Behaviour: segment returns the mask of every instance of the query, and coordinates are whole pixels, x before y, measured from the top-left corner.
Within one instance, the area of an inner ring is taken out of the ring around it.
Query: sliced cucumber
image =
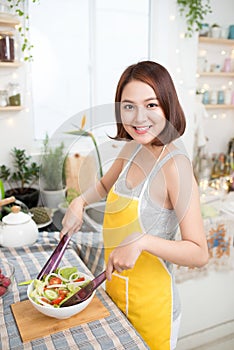
[[[49,300],[53,300],[58,298],[58,294],[57,292],[53,290],[48,289],[44,291],[44,293],[45,297],[49,299]]]

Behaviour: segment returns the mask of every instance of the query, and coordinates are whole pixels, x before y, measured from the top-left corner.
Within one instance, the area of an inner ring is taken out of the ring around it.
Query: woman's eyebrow
[[[144,102],[147,102],[153,100],[158,100],[156,96],[152,97],[150,97],[144,100]],[[123,100],[120,102],[134,103],[136,103],[134,101],[127,99]]]
[[[126,99],[124,100],[120,101],[122,102],[134,103],[136,102]]]

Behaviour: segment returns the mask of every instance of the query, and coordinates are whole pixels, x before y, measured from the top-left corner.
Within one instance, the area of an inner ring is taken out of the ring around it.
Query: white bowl
[[[27,295],[29,300],[35,309],[36,309],[44,315],[58,319],[66,319],[71,317],[79,313],[85,309],[90,303],[92,300],[94,296],[96,291],[94,291],[92,295],[86,300],[85,301],[75,305],[66,307],[56,308],[48,306],[43,306],[36,303],[30,298],[30,294],[33,290],[33,281],[28,287],[27,291]],[[80,275],[85,277],[86,279],[91,280],[92,278],[84,273],[80,273]]]

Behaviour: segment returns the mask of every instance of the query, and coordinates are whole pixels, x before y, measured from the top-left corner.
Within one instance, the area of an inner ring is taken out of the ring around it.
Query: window
[[[42,2],[37,6],[29,4],[31,36],[31,40],[34,45],[33,53],[34,59],[32,66],[32,94],[35,135],[36,139],[43,139],[47,131],[50,135],[68,119],[80,112],[94,106],[114,102],[114,95],[117,82],[121,73],[128,65],[144,59],[148,59],[149,45],[149,0],[121,0],[117,1],[99,0],[65,0],[61,1],[52,0]]]

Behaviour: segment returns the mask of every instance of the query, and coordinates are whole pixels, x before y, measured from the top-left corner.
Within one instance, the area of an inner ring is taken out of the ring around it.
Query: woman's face
[[[166,122],[165,116],[163,111],[159,104],[157,97],[153,89],[147,84],[137,80],[133,80],[126,85],[123,90],[121,100],[121,119],[124,127],[127,133],[138,143],[145,145],[151,144],[154,140],[161,132],[164,129]]]

